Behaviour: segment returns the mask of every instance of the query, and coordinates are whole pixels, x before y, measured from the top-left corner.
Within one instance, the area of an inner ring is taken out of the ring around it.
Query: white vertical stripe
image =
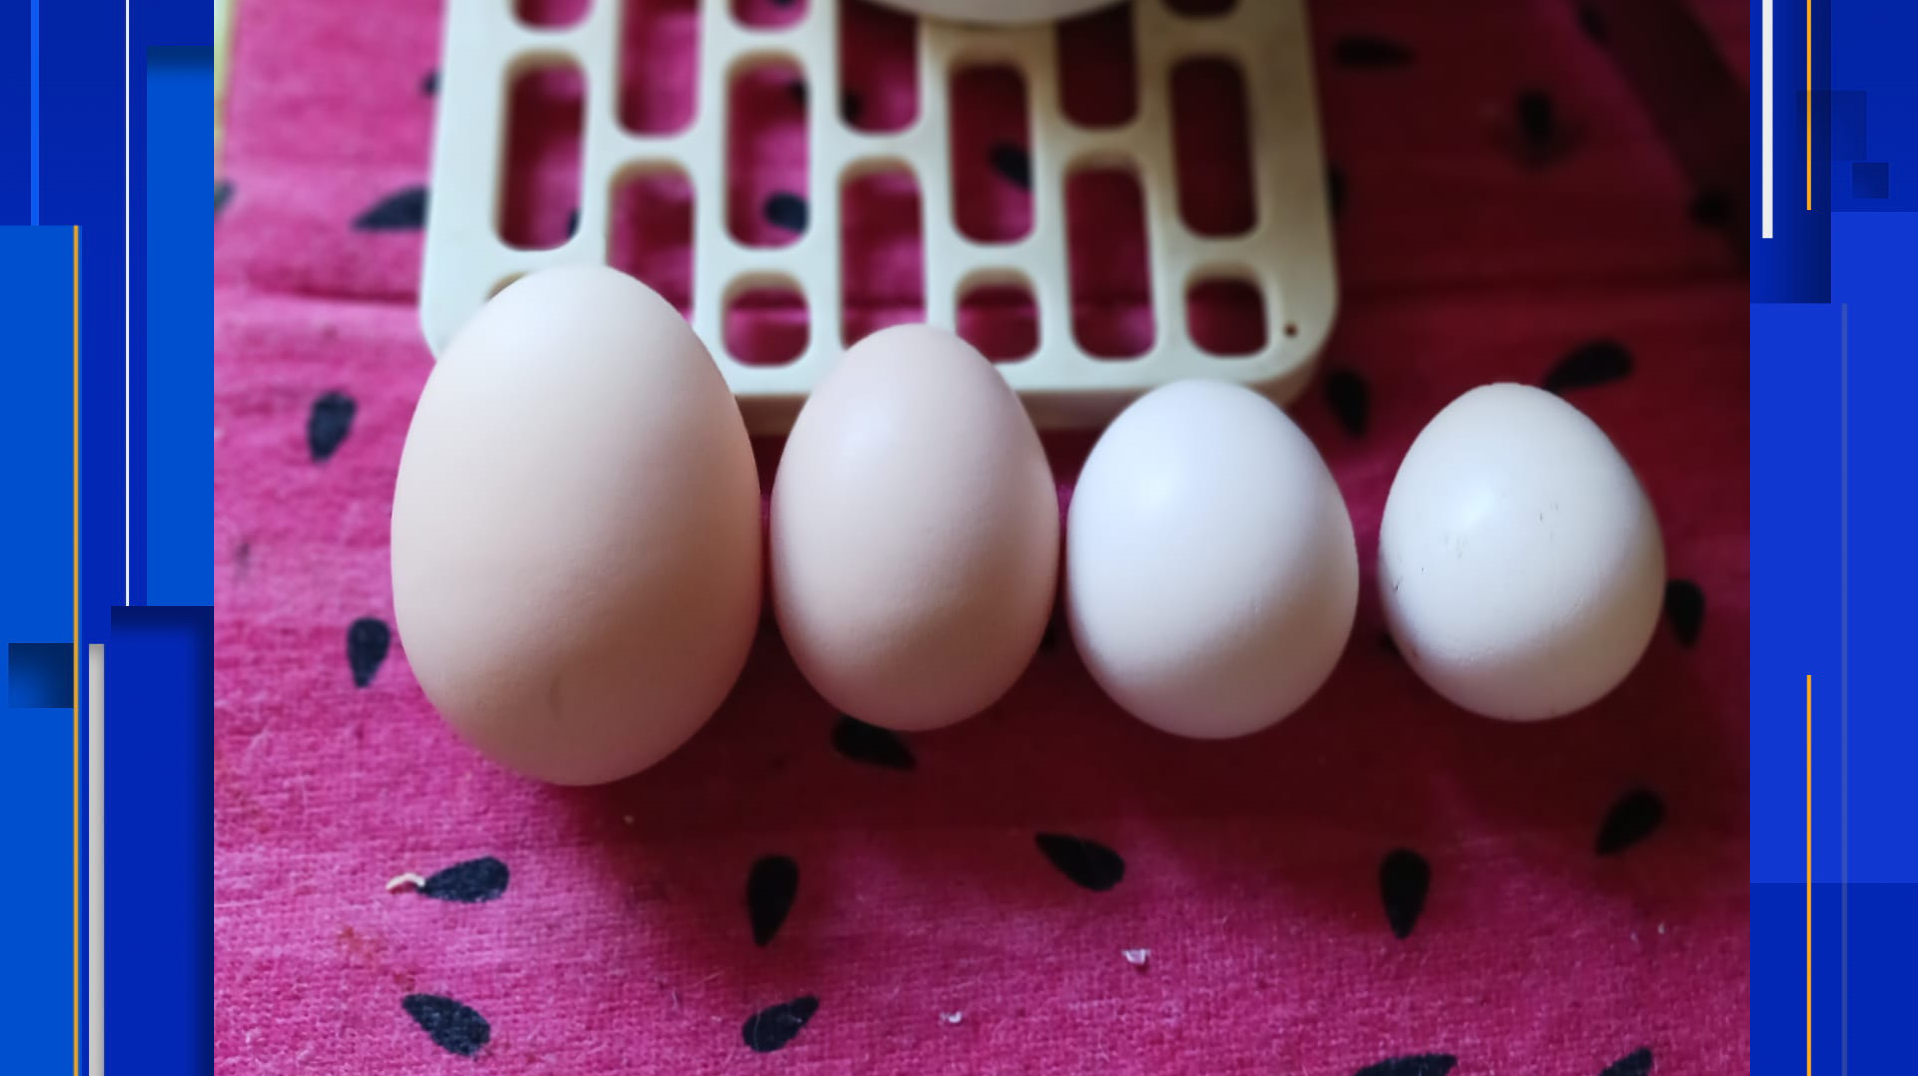
[[[1773,0],[1762,0],[1761,21],[1761,238],[1770,239],[1774,237],[1774,176],[1773,172],[1774,144]]]
[[[105,904],[104,867],[105,860],[104,733],[104,644],[94,643],[88,646],[89,675],[88,861],[89,869],[88,955],[89,1015],[89,1071],[92,1076],[104,1076],[105,940],[104,908]]]

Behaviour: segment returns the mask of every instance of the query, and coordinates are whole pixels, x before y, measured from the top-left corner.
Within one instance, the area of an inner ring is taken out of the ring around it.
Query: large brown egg
[[[578,266],[545,270],[506,287],[461,330],[431,373],[414,416],[399,469],[392,516],[392,568],[396,617],[405,654],[429,699],[460,734],[493,760],[520,773],[560,784],[600,784],[642,771],[684,743],[720,705],[740,673],[756,628],[761,596],[760,503],[752,452],[737,405],[709,354],[677,312],[649,288],[611,268]]]

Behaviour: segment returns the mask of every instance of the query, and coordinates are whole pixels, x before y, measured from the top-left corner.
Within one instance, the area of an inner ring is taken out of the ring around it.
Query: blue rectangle
[[[1830,299],[1830,213],[1834,197],[1829,160],[1831,138],[1828,53],[1830,16],[1829,0],[1808,0],[1809,20],[1795,17],[1774,19],[1772,238],[1764,238],[1762,110],[1757,99],[1763,84],[1753,85],[1754,103],[1750,120],[1750,169],[1752,188],[1750,294],[1754,303],[1827,303]],[[1752,5],[1754,49],[1761,38],[1758,4]]]
[[[1871,120],[1868,152],[1856,156],[1918,170],[1918,97],[1918,73],[1911,61],[1912,45],[1918,38],[1918,6],[1905,0],[1848,0],[1832,10],[1831,45],[1833,83],[1861,93],[1868,99]],[[1852,194],[1848,184],[1840,183],[1833,204],[1834,211],[1918,211],[1918,192],[1893,190],[1883,199]],[[1833,162],[1843,162],[1834,151]]]
[[[1911,411],[1918,394],[1918,365],[1909,358],[1918,315],[1911,298],[1910,260],[1918,250],[1918,196],[1894,179],[1901,162],[1918,164],[1918,73],[1908,59],[1918,6],[1885,0],[1855,0],[1830,12],[1829,81],[1861,96],[1830,95],[1828,152],[1818,159],[1836,211],[1830,222],[1828,308],[1754,308],[1752,318],[1752,1072],[1903,1072],[1912,1069],[1907,1010],[1918,947],[1918,814],[1911,797],[1911,759],[1918,756],[1918,724],[1910,719],[1909,611],[1918,599],[1918,581],[1909,570]],[[1792,665],[1815,674],[1809,745],[1803,712],[1792,714],[1776,669]],[[1773,55],[1792,56],[1791,34],[1781,28]],[[1754,265],[1753,300],[1771,294]],[[1813,879],[1807,937],[1806,874]],[[1835,330],[1838,352],[1823,342]]]
[[[10,928],[5,946],[5,974],[0,976],[0,1041],[6,1042],[3,1070],[9,1074],[70,1072],[72,1054],[74,937],[72,931],[76,894],[73,884],[73,718],[66,712],[23,711],[7,714],[7,739],[0,753],[0,850],[5,850],[8,884],[0,887],[0,915]]]
[[[1753,885],[1751,894],[1753,991],[1751,1014],[1752,1076],[1800,1076],[1807,1071],[1806,1033],[1809,1029],[1811,1070],[1817,1073],[1902,1074],[1914,1071],[1908,1031],[1912,968],[1918,965],[1918,936],[1909,925],[1918,919],[1918,885],[1819,883],[1808,893],[1802,884]]]
[[[1829,121],[1831,125],[1830,156],[1833,161],[1855,161],[1869,157],[1867,135],[1867,94],[1857,90],[1833,91],[1826,95],[1829,102]]]
[[[203,0],[145,0],[133,6],[134,36],[135,47],[143,51],[143,46],[209,48],[212,43],[212,24]]]
[[[1865,199],[1885,199],[1889,197],[1890,180],[1888,163],[1879,162],[1861,162],[1851,164],[1851,193],[1854,198]]]
[[[0,228],[0,324],[6,328],[6,355],[0,363],[0,401],[6,401],[6,420],[0,423],[0,467],[5,469],[3,522],[0,526],[0,642],[47,642],[73,638],[74,463],[73,234],[70,228]]]
[[[1844,948],[1843,977],[1836,1001],[1844,1007],[1845,1019],[1839,1034],[1845,1070],[1855,1073],[1908,1073],[1916,1068],[1909,1031],[1913,969],[1918,966],[1918,934],[1911,926],[1918,921],[1918,885],[1854,884],[1840,897],[1839,930],[1849,944]],[[1827,887],[1819,887],[1813,899],[1828,899]],[[1832,940],[1820,938],[1821,946]]]
[[[155,605],[210,605],[212,601],[212,408],[211,209],[206,198],[207,164],[213,148],[205,111],[213,93],[210,49],[152,49],[147,56],[145,233],[146,537],[146,602]]]
[[[125,201],[123,116],[129,106],[138,117],[144,80],[124,81],[122,26],[129,9],[107,0],[40,0],[41,218],[52,225],[80,227],[82,444],[81,635],[84,642],[106,641],[109,606],[123,602],[127,569],[123,505],[130,492],[122,475],[128,449],[122,433],[130,417],[126,411],[127,364],[123,328],[123,212],[140,213],[142,198]],[[135,3],[131,14],[136,23],[148,5]],[[138,140],[145,130],[136,123],[129,135]]]
[[[72,643],[26,643],[14,642],[7,645],[7,695],[9,708],[72,709],[74,702],[75,678],[74,649]]]
[[[145,1073],[211,1073],[211,904],[212,615],[210,608],[114,608],[106,654],[107,933],[106,968],[106,1055]]]
[[[1809,891],[1803,882],[1792,884],[1754,884],[1751,891],[1752,950],[1751,1076],[1803,1076],[1808,1072],[1837,1074],[1846,1049],[1843,1032],[1842,939],[1845,933],[1843,901],[1837,884],[1817,884]],[[1905,1072],[1906,1066],[1852,1068],[1858,1073]]]
[[[1847,568],[1848,768],[1844,777],[1849,794],[1848,877],[1853,882],[1918,884],[1918,814],[1911,797],[1911,760],[1918,757],[1918,723],[1911,719],[1910,611],[1918,600],[1918,580],[1909,569],[1910,529],[1918,513],[1910,498],[1912,407],[1918,399],[1918,364],[1912,361],[1912,340],[1918,331],[1909,264],[1918,246],[1918,214],[1845,214],[1834,221],[1834,250],[1841,256],[1834,274],[1835,297],[1844,304],[1848,342],[1848,531]],[[1754,371],[1760,360],[1754,335]]]
[[[0,225],[23,225],[32,223],[29,212],[29,192],[34,151],[32,124],[32,57],[31,14],[29,0],[0,0]]]
[[[1822,715],[1813,749],[1817,790],[1837,790],[1839,745],[1837,721],[1842,527],[1838,478],[1841,465],[1841,315],[1835,307],[1808,305],[1753,305],[1750,324],[1754,355],[1750,377],[1753,430],[1791,431],[1791,435],[1753,436],[1751,444],[1751,587],[1754,612],[1750,638],[1750,878],[1757,883],[1791,883],[1805,880],[1806,806],[1806,676],[1813,676],[1814,711]],[[1836,799],[1830,809],[1816,813],[1819,846],[1837,848]],[[1759,349],[1788,358],[1760,358]]]

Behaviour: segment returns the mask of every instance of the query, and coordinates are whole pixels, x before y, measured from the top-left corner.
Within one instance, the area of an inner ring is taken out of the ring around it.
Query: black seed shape
[[[862,98],[856,94],[849,91],[842,94],[841,103],[841,115],[848,124],[856,124],[863,114],[864,103]]]
[[[1445,1054],[1426,1054],[1400,1057],[1369,1065],[1359,1070],[1354,1076],[1445,1076],[1457,1065],[1457,1057]]]
[[[390,645],[390,629],[383,621],[373,618],[361,618],[352,623],[347,634],[347,656],[355,685],[363,689],[370,684],[386,656]]]
[[[1649,1047],[1639,1049],[1615,1062],[1603,1071],[1599,1076],[1649,1076],[1653,1066],[1653,1055]]]
[[[1412,51],[1401,43],[1387,38],[1364,35],[1353,35],[1339,38],[1334,45],[1334,61],[1342,67],[1366,69],[1396,68],[1410,65],[1414,59]]]
[[[1621,796],[1610,808],[1597,833],[1594,847],[1597,855],[1606,856],[1616,854],[1646,839],[1657,829],[1664,819],[1665,806],[1661,797],[1654,792],[1644,789],[1635,789]]]
[[[1327,188],[1330,211],[1335,219],[1341,216],[1346,197],[1346,180],[1342,171],[1335,165],[1329,165],[1327,175]]]
[[[787,1046],[817,1012],[820,1003],[816,997],[808,995],[761,1010],[748,1018],[742,1028],[742,1038],[746,1045],[756,1053],[769,1053]]]
[[[834,748],[843,756],[851,760],[891,769],[906,771],[915,769],[916,759],[905,743],[892,731],[877,727],[842,714],[832,731],[831,741]]]
[[[231,180],[215,180],[214,214],[217,219],[220,215],[232,197],[234,188]]]
[[[471,1057],[487,1044],[491,1036],[491,1026],[477,1011],[455,1000],[438,995],[412,994],[402,999],[402,1007],[438,1046],[460,1056]]]
[[[1392,933],[1402,941],[1411,934],[1423,910],[1431,880],[1431,869],[1424,857],[1411,850],[1397,848],[1385,856],[1379,868],[1378,879],[1381,900]]]
[[[353,227],[359,230],[375,231],[412,230],[422,228],[426,220],[428,196],[427,187],[415,186],[401,189],[389,195],[360,214],[353,222]]]
[[[1109,891],[1122,881],[1125,873],[1125,863],[1120,855],[1104,845],[1076,836],[1040,832],[1035,838],[1038,848],[1057,869],[1077,885],[1095,892]]]
[[[1553,142],[1558,132],[1557,112],[1554,99],[1546,92],[1534,89],[1521,92],[1514,100],[1514,115],[1520,135],[1526,141],[1535,146],[1545,145]]]
[[[1596,43],[1603,44],[1607,41],[1607,27],[1602,13],[1590,4],[1580,3],[1577,8],[1577,16],[1580,26],[1588,37]]]
[[[805,199],[791,192],[777,192],[768,197],[763,207],[763,213],[766,219],[773,224],[791,231],[803,233],[807,227],[809,208]]]
[[[1664,611],[1676,637],[1682,645],[1689,648],[1695,644],[1701,632],[1705,609],[1705,599],[1702,591],[1696,583],[1683,579],[1673,579],[1668,582],[1665,594]]]
[[[356,402],[350,397],[336,391],[329,391],[316,399],[310,411],[306,432],[311,460],[317,462],[324,461],[333,455],[350,431],[356,412]]]
[[[424,75],[419,86],[420,93],[427,96],[436,96],[438,90],[439,78],[439,71],[435,68]]]
[[[799,875],[797,862],[785,855],[769,855],[759,859],[752,865],[747,884],[746,896],[753,939],[757,946],[763,947],[771,942],[789,914],[797,894]]]
[[[799,106],[804,107],[808,101],[808,85],[803,79],[796,79],[787,85],[787,93]]]
[[[1561,394],[1569,390],[1597,386],[1626,377],[1631,371],[1633,363],[1631,352],[1620,343],[1609,339],[1597,339],[1578,346],[1563,356],[1545,377],[1542,384],[1547,390]]]
[[[1695,196],[1688,207],[1689,218],[1697,225],[1707,228],[1722,228],[1729,224],[1732,212],[1732,200],[1725,191],[1715,188],[1701,189]]]
[[[566,233],[569,238],[576,234],[578,230],[580,213],[576,206],[569,214],[566,227]]]
[[[1003,178],[1023,190],[1031,190],[1031,161],[1029,151],[1023,147],[1010,143],[1000,142],[992,145],[988,152],[988,162],[991,168]]]
[[[1394,657],[1402,657],[1398,646],[1389,631],[1380,634],[1380,649],[1385,653]]]
[[[507,866],[499,859],[488,856],[456,864],[433,874],[420,887],[419,892],[430,898],[457,903],[483,903],[498,899],[507,889],[510,876]]]
[[[1342,428],[1352,437],[1362,437],[1367,430],[1369,411],[1369,392],[1367,384],[1361,376],[1349,370],[1338,370],[1328,374],[1325,384],[1326,399]]]

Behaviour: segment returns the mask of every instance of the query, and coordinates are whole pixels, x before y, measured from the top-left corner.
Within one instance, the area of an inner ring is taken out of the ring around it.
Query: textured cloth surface
[[[732,700],[689,746],[642,777],[598,790],[548,789],[499,771],[458,742],[422,698],[391,625],[386,526],[397,459],[429,362],[415,311],[440,14],[437,5],[252,0],[238,10],[216,254],[215,1052],[220,1073],[928,1072],[1422,1074],[1729,1073],[1747,1071],[1748,383],[1743,268],[1691,214],[1692,194],[1572,6],[1551,0],[1467,7],[1400,0],[1316,4],[1312,17],[1341,267],[1342,311],[1319,376],[1291,410],[1330,463],[1351,508],[1367,577],[1350,649],[1324,691],[1278,728],[1238,743],[1184,743],[1130,720],[1099,695],[1058,630],[1013,693],[985,716],[940,733],[894,738],[845,723],[803,684],[768,627]],[[1552,384],[1606,428],[1640,472],[1663,521],[1672,577],[1665,620],[1636,674],[1591,712],[1533,728],[1472,719],[1427,692],[1386,643],[1370,570],[1383,500],[1396,464],[1424,421],[1463,390],[1495,379]],[[910,315],[905,253],[864,239],[850,286],[867,328]],[[796,165],[779,149],[732,194],[735,224],[765,237],[804,220],[787,198]],[[1020,143],[998,112],[964,140],[987,154],[975,208],[991,221],[1017,216]],[[640,275],[684,303],[683,256],[642,224],[627,242]],[[902,108],[900,71],[878,62],[834,104],[869,117]],[[1079,314],[1135,333],[1139,297],[1117,273]],[[802,314],[773,302],[742,311],[737,332],[778,346]],[[1048,439],[1067,491],[1090,436]],[[568,214],[528,208],[524,226],[550,241]],[[1225,333],[1249,331],[1229,305],[1206,314]],[[651,202],[669,222],[685,194],[662,188]],[[768,479],[778,444],[757,446]]]

